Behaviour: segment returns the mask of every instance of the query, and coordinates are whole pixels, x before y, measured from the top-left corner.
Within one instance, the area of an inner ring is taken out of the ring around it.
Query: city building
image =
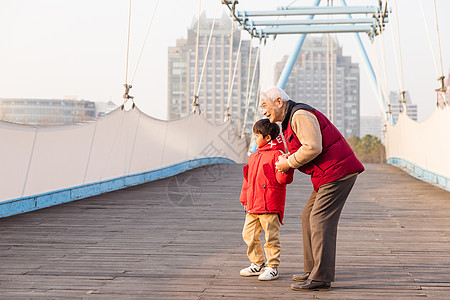
[[[391,111],[395,122],[397,122],[399,114],[403,109],[401,103],[400,104],[401,98],[400,92],[391,91],[389,95],[389,98],[391,106]],[[411,100],[408,90],[405,94],[406,102],[406,114],[413,120],[417,121],[417,105],[412,103]]]
[[[96,114],[97,117],[100,117],[110,112],[118,107],[114,102],[110,101],[106,102],[95,102]]]
[[[381,140],[379,141],[384,141],[383,127],[383,123],[384,123],[383,119],[381,115],[363,115],[363,113],[360,117],[360,136],[358,136],[362,138],[366,135],[370,135],[375,136]]]
[[[96,111],[95,102],[80,100],[64,100],[42,99],[0,99],[0,120],[17,123],[32,125],[55,125],[73,123],[94,120],[96,117]]]
[[[285,91],[294,101],[307,103],[319,110],[327,116],[345,137],[360,136],[359,128],[360,102],[360,80],[359,67],[357,63],[352,63],[351,57],[342,55],[342,48],[338,43],[337,39],[331,38],[327,41],[327,35],[319,36],[320,37],[308,35],[304,43],[285,86]],[[277,81],[286,63],[287,55],[275,67],[275,80]]]
[[[198,97],[201,113],[213,124],[223,123],[228,103],[228,96],[229,78],[233,78],[236,59],[238,60],[233,84],[231,102],[229,113],[234,121],[241,125],[245,116],[248,89],[250,95],[250,90],[254,69],[255,75],[251,94],[249,98],[246,131],[251,132],[255,107],[255,102],[259,80],[259,65],[256,61],[257,53],[257,47],[251,47],[251,40],[243,40],[240,49],[240,53],[238,58],[239,43],[241,36],[241,31],[236,25],[233,34],[231,71],[230,66],[231,20],[226,14],[215,20],[210,46],[207,51],[213,19],[208,19],[204,12],[200,18],[198,70],[198,80],[200,80],[205,54],[207,53],[206,67],[202,79]],[[168,120],[174,120],[188,116],[191,112],[194,92],[197,36],[197,20],[194,20],[187,32],[187,38],[177,39],[175,47],[169,47],[168,52]],[[250,47],[253,51],[249,68]],[[257,66],[255,71],[255,61]]]

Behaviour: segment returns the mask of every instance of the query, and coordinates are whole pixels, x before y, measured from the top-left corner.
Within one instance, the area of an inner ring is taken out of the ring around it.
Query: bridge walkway
[[[329,292],[298,292],[290,290],[291,275],[302,270],[301,210],[311,191],[311,185],[308,177],[297,172],[294,183],[288,187],[285,225],[281,227],[282,251],[279,281],[261,282],[254,278],[240,278],[239,270],[248,265],[245,246],[241,237],[244,213],[238,200],[241,186],[241,165],[216,165],[197,169],[169,178],[21,215],[0,219],[0,299],[216,299],[224,297],[238,299],[383,299],[448,299],[450,292],[450,193],[413,178],[394,167],[386,165],[366,165],[367,170],[359,177],[343,211],[338,234],[336,281]]]

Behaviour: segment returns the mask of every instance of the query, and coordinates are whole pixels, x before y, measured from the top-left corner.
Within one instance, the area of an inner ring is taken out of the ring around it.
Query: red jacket
[[[293,168],[286,173],[281,173],[275,169],[275,165],[280,155],[284,154],[284,146],[280,135],[258,150],[249,157],[248,164],[243,169],[244,177],[240,200],[242,204],[247,206],[247,212],[250,214],[256,214],[275,213],[279,214],[281,224],[283,219],[284,213],[286,193],[286,184],[293,182]]]
[[[299,168],[301,172],[311,175],[311,179],[315,192],[322,185],[328,183],[333,182],[350,174],[355,173],[360,173],[364,171],[364,167],[356,157],[350,146],[342,135],[338,130],[322,113],[308,105],[301,103],[296,103],[289,100],[287,112],[282,124],[284,134],[289,152],[292,153],[296,152],[302,145],[298,138],[293,131],[290,124],[293,115],[297,110],[302,109],[309,111],[315,115],[319,123],[322,136],[322,151],[315,159]]]

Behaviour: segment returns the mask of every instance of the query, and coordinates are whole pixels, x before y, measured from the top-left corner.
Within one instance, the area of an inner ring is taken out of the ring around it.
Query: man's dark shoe
[[[295,281],[303,282],[303,281],[307,280],[310,274],[310,272],[306,272],[299,274],[295,274],[292,276],[292,280]]]
[[[326,282],[310,280],[309,279],[302,283],[291,284],[291,289],[299,291],[300,290],[309,290],[313,291],[326,290],[330,290],[331,288],[331,284],[330,282]]]
[[[306,281],[299,283],[297,283],[291,284],[291,289],[296,290],[302,290],[302,286],[303,286],[310,283],[312,281],[310,280],[306,280]]]

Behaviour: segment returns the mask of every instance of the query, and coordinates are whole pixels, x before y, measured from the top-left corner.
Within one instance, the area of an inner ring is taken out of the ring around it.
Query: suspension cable
[[[387,74],[386,52],[385,48],[384,35],[384,28],[382,24],[380,27],[381,48],[381,55],[383,70],[383,76],[384,78],[383,83],[383,87],[385,92],[385,96],[387,103],[387,115],[389,118],[389,114],[391,114],[391,105],[390,98],[386,96],[389,89]]]
[[[246,91],[246,103],[247,103],[249,96],[250,80],[251,68],[252,50],[252,44],[253,38],[251,38],[250,41],[248,64],[247,73]]]
[[[253,123],[254,123],[258,120],[256,119],[258,116],[257,112],[258,110],[259,102],[261,95],[260,89],[261,87],[261,83],[264,83],[264,87],[266,84],[267,77],[269,72],[264,72],[263,78],[263,80],[261,76],[259,76],[257,89],[256,98],[254,109]],[[268,68],[273,57],[276,36],[274,36],[269,55],[269,59],[267,60],[266,61],[265,65],[264,70]],[[261,75],[261,71],[262,67],[260,70]]]
[[[437,37],[438,41],[438,45],[440,60],[441,69],[441,73],[442,77],[444,77],[443,66],[442,55],[440,39],[439,27],[438,22],[438,18],[437,9],[436,0],[434,0],[435,19],[436,23]]]
[[[261,40],[260,42],[255,60],[253,72],[252,79],[250,87],[250,94],[247,98],[246,100],[246,104],[244,118],[243,125],[241,133],[241,138],[244,138],[245,136],[245,130],[248,112],[249,105],[249,101],[252,93],[253,87],[256,71],[258,64],[261,47]],[[251,63],[249,60],[249,64]]]
[[[438,93],[437,96],[437,106],[442,109],[442,108],[446,106],[447,102],[447,88],[444,81],[445,77],[443,69],[443,64],[441,47],[440,36],[438,21],[438,17],[437,10],[436,0],[434,0],[434,5],[435,17],[437,34],[438,44],[439,55],[440,57],[441,75],[438,79],[441,85],[439,89],[434,90]]]
[[[259,117],[258,110],[259,102],[261,97],[261,93],[260,89],[262,84],[266,85],[267,77],[269,72],[264,72],[264,73],[263,77],[259,76],[257,88],[256,93],[253,115],[253,122],[254,124],[257,120],[258,115]],[[268,67],[273,58],[273,56],[275,45],[276,35],[274,35],[272,44],[270,48],[269,56],[268,60],[265,59],[266,63],[265,64],[265,68],[269,68]],[[252,132],[252,137],[248,146],[248,153],[250,153],[254,144],[254,142],[252,142],[254,134]],[[290,5],[295,2],[297,1],[293,1]],[[244,130],[244,136],[245,134],[245,128]],[[243,124],[245,125],[246,120]],[[260,75],[261,73],[261,68],[260,70]],[[279,16],[278,19],[280,18]],[[259,54],[259,49],[258,52]],[[241,136],[242,138],[242,133]]]
[[[261,83],[261,76],[259,76],[255,102],[253,120],[253,124],[256,123],[258,114],[257,113],[258,109],[258,105],[260,100],[261,95],[260,91]],[[250,153],[252,145],[252,142],[254,134],[252,130],[251,138],[250,141],[248,145],[247,153]],[[260,72],[261,74],[261,71]]]
[[[256,92],[256,97],[254,107],[253,123],[257,122],[258,112],[258,108],[261,95],[260,91],[262,83],[265,87],[267,78],[269,72],[264,72],[264,73],[263,77],[259,76],[258,80],[258,84]],[[265,59],[266,63],[265,64],[264,70],[268,68],[273,58],[273,57],[276,35],[273,37],[273,41],[270,48],[269,59],[267,60]],[[249,147],[248,152],[250,151],[251,143],[249,143]],[[260,75],[262,68],[260,63],[260,65]]]
[[[399,55],[399,64],[401,72],[401,87],[402,93],[405,89],[404,78],[403,68],[402,57],[401,44],[400,37],[399,24],[398,13],[397,0],[393,0],[395,1],[396,12],[395,16],[396,14],[397,36],[398,45]]]
[[[330,106],[331,121],[333,124],[334,120],[334,76],[335,72],[334,61],[334,35],[332,34],[330,35],[331,45],[331,49],[330,53],[331,59],[330,67],[331,71],[330,77],[331,85]],[[330,6],[333,6],[333,0],[331,0]],[[333,18],[333,16],[330,17]]]
[[[330,116],[330,107],[329,109],[330,103],[330,36],[328,33],[326,36],[327,51],[326,52],[326,70],[327,68],[326,79],[327,84],[326,93],[326,110],[327,118],[331,119]]]
[[[204,57],[204,60],[198,86],[196,93],[197,96],[199,96],[203,77],[204,73],[207,63],[207,59],[210,47],[212,36],[214,29],[216,18],[217,13],[218,9],[218,5],[216,8],[216,10],[214,16],[214,17],[211,28],[207,46],[206,49]]]
[[[129,6],[128,25],[127,44],[126,61],[126,65],[125,80],[125,84],[129,83],[128,82],[128,70],[129,54],[130,36],[131,18],[131,12],[132,4],[132,0],[129,1]]]
[[[244,118],[242,126],[241,135],[240,133],[241,138],[245,138],[245,125],[247,120],[247,116],[248,112],[250,95],[249,94],[249,88],[251,94],[250,83],[250,76],[251,62],[252,44],[252,40],[251,38],[250,45],[249,55],[248,66],[247,78],[246,87],[246,94],[245,105]],[[259,54],[259,48],[257,54],[255,61],[254,67],[256,70],[256,66]],[[253,82],[254,76],[252,80],[252,84],[253,86]]]
[[[327,118],[331,120],[330,113],[330,35],[328,32],[326,35],[326,70],[327,68],[326,76],[326,80],[327,84],[326,89],[326,114]],[[327,0],[327,8],[330,4],[330,0]],[[328,16],[328,19],[330,19],[330,16]]]
[[[225,116],[225,120],[229,119],[229,109],[232,91],[231,87],[234,81],[234,77],[232,81],[232,69],[233,49],[234,29],[234,23],[232,19],[231,20],[231,25],[230,40],[230,44],[229,48],[230,48],[229,57],[229,61],[228,88],[228,98],[226,111]],[[242,38],[242,33],[241,36]]]
[[[140,62],[146,43],[150,30],[154,17],[156,11],[158,6],[159,0],[157,0],[151,17],[150,22],[148,26],[147,32],[142,46],[139,56],[136,66],[131,82],[131,84],[133,84],[135,76],[139,66]]]
[[[376,51],[374,42],[372,42],[371,45],[372,54],[375,66],[375,71],[374,69],[376,79],[379,96],[382,98],[386,96],[380,81],[380,77],[379,64],[377,55],[377,51]]]
[[[235,63],[232,77],[231,82],[231,86],[228,92],[227,106],[226,109],[225,113],[224,122],[225,122],[230,119],[231,113],[229,112],[231,104],[232,95],[232,91],[235,79],[236,72],[239,60],[238,58],[240,57],[241,46],[243,38],[243,36],[244,35],[240,34],[240,39],[237,52],[236,59]]]
[[[404,110],[406,114],[406,100],[405,93],[406,95],[404,80],[404,76],[403,63],[401,47],[400,36],[398,13],[397,1],[398,0],[395,0],[396,12],[395,16],[396,14],[397,35],[399,54],[399,61],[401,70],[401,74],[402,84],[400,93],[401,99],[399,100],[400,104],[400,113],[403,109]]]
[[[271,47],[269,55],[269,60],[266,61],[265,69],[268,69],[273,59],[273,55],[275,46],[276,35],[273,36],[273,41]],[[264,72],[263,79],[263,81],[262,82],[265,84],[262,86],[266,86],[267,84],[267,77],[269,72]],[[260,83],[258,84],[261,85],[261,77],[259,79]],[[259,91],[260,91],[258,87],[258,95],[260,94]],[[258,105],[258,102],[255,104]],[[296,0],[293,2],[298,1]],[[279,17],[278,18],[279,20]]]
[[[376,72],[377,72],[376,76],[378,76],[377,82],[379,80],[380,90],[384,99],[389,99],[389,95],[387,93],[386,85],[383,84],[381,70],[380,64],[380,60],[378,56],[378,53],[381,53],[381,50],[378,49],[378,44],[374,43],[372,43],[374,54],[375,56],[376,54]],[[383,63],[383,59],[382,57],[382,61]],[[389,103],[389,100],[385,100],[388,101]]]
[[[397,72],[397,77],[399,88],[400,90],[402,85],[401,82],[401,71],[399,65],[399,61],[397,51],[395,46],[394,45],[393,49],[395,61],[395,64]],[[394,34],[393,30],[390,30],[391,34],[392,44],[395,45],[395,41]]]
[[[432,55],[433,60],[436,70],[436,74],[439,74],[439,70],[436,59],[432,44],[432,43],[429,30],[424,11],[423,7],[422,2],[421,0],[418,0],[420,6],[423,19],[426,30],[428,40],[430,48]]]
[[[334,63],[335,65],[334,52],[334,37],[335,36],[331,35],[331,49],[330,54],[331,58],[330,67],[330,81],[331,85],[330,92],[330,106],[331,122],[334,122],[334,80],[335,70]]]
[[[199,107],[199,105],[197,101],[199,96],[195,94],[196,89],[197,91],[198,79],[198,65],[199,45],[200,24],[201,12],[201,0],[199,0],[198,11],[197,29],[196,44],[196,48],[195,69],[194,90],[193,96],[192,109],[192,113],[196,113],[198,109],[199,114],[200,112],[198,105]]]
[[[130,35],[131,20],[131,16],[132,0],[129,1],[129,6],[128,25],[128,30],[127,43],[126,62],[125,81],[124,88],[125,86],[125,92],[123,96],[124,101],[124,105],[128,99],[133,99],[133,97],[128,95],[129,91],[129,89],[133,86],[129,85],[128,84],[128,71],[129,55]]]

